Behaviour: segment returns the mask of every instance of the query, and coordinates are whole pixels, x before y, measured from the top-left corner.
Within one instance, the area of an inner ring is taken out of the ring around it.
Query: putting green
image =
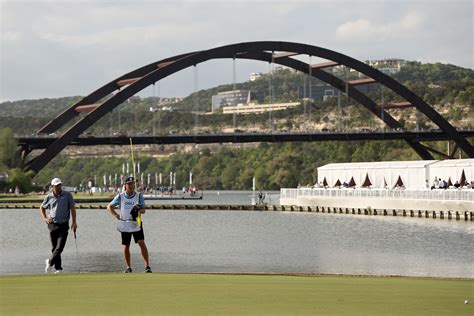
[[[278,315],[474,315],[474,280],[458,280],[376,277],[252,275],[236,275],[136,273],[130,274],[102,274],[90,273],[82,274],[8,276],[0,277],[0,315],[81,315],[88,314],[101,315],[105,314],[114,315]],[[464,304],[465,299],[469,300],[469,304]]]

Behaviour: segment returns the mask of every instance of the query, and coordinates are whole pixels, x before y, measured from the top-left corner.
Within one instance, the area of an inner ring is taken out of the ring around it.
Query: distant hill
[[[73,97],[51,98],[36,99],[30,100],[11,101],[0,103],[0,117],[19,117],[17,118],[26,117],[41,117],[50,118],[55,116],[67,107],[72,105],[81,99],[83,97],[77,96]]]
[[[233,115],[214,114],[210,115],[198,115],[189,113],[209,111],[211,106],[211,96],[219,92],[233,89],[233,85],[227,84],[193,93],[180,102],[170,105],[174,111],[162,111],[153,114],[148,111],[155,102],[150,97],[121,104],[118,110],[106,116],[87,131],[95,135],[107,135],[112,132],[123,133],[125,129],[130,134],[145,134],[179,132],[199,129],[203,132],[233,128]],[[456,127],[474,127],[474,71],[448,64],[423,64],[416,62],[409,62],[394,78],[407,86],[429,103]],[[344,125],[353,127],[370,125],[371,128],[378,128],[382,125],[361,106],[352,106],[348,109],[340,109],[338,114],[337,99],[331,99],[325,102],[317,101],[304,109],[302,107],[273,114],[277,129],[295,129],[321,128],[338,129],[338,124],[342,124],[341,116],[345,117]],[[24,135],[33,133],[48,121],[79,100],[80,96],[51,99],[25,100],[0,103],[0,126],[12,128],[16,134]],[[298,100],[309,76],[285,69],[273,74],[271,82],[275,93],[272,97],[272,102],[282,102]],[[265,74],[259,79],[236,84],[234,88],[254,91],[268,100],[269,82],[269,74]],[[258,129],[270,128],[267,114],[238,116],[237,119],[239,128]],[[429,122],[410,108],[402,112],[392,114],[406,124],[407,128],[418,126],[430,128]],[[394,94],[384,88],[384,102],[397,101]],[[368,95],[380,102],[381,90],[375,90]],[[311,81],[313,86],[322,83],[314,77]],[[346,73],[345,78],[358,74]]]

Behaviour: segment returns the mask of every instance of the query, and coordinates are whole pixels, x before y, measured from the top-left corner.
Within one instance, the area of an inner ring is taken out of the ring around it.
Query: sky
[[[268,0],[162,1],[84,0],[80,1],[0,0],[1,29],[0,34],[0,102],[27,99],[50,98],[80,95],[84,96],[122,75],[147,64],[179,54],[242,42],[271,40],[297,42],[327,48],[364,61],[370,59],[399,58],[427,63],[448,63],[470,69],[474,69],[474,29],[474,0],[379,0],[287,1]],[[203,63],[194,68],[184,70],[160,81],[154,89],[150,87],[142,91],[139,95],[165,97],[186,96],[193,92],[222,84],[247,81],[251,72],[268,72],[270,68],[267,62],[222,60]],[[303,56],[298,58],[313,63],[319,61],[315,57]]]

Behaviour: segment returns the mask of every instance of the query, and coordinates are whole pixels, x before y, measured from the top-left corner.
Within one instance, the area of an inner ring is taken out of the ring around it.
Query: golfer
[[[45,273],[53,272],[57,274],[63,272],[61,257],[61,254],[65,246],[67,239],[69,227],[69,221],[72,216],[71,229],[75,232],[77,228],[76,217],[76,211],[73,198],[71,193],[62,190],[62,182],[58,177],[51,180],[51,191],[44,199],[40,207],[40,212],[43,220],[49,229],[52,248],[52,254],[46,261]]]
[[[115,217],[119,221],[117,227],[121,234],[124,256],[127,267],[125,273],[132,273],[130,254],[130,246],[132,235],[134,240],[140,247],[145,266],[145,273],[151,273],[152,271],[149,265],[149,257],[147,247],[145,243],[144,236],[143,225],[141,221],[141,214],[145,214],[145,203],[143,195],[135,191],[135,179],[132,177],[127,177],[124,182],[125,190],[117,195],[109,204],[107,208],[111,215]],[[120,209],[120,215],[114,210],[119,207]]]

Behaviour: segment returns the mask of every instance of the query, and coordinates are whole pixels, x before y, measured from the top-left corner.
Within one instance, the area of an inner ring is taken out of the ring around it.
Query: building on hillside
[[[386,74],[390,75],[398,73],[401,69],[403,67],[406,65],[407,61],[402,59],[394,58],[388,58],[386,59],[368,60],[367,59],[365,63],[373,67]],[[357,70],[347,67],[344,65],[338,65],[330,68],[329,69],[330,72],[337,76],[341,76],[348,73],[353,73],[357,72]],[[365,75],[359,72],[358,77],[364,77]]]
[[[226,91],[220,92],[216,95],[213,95],[211,99],[212,101],[212,112],[213,112],[222,107],[236,105],[240,103],[244,103],[248,98],[249,90],[232,90],[230,91]]]
[[[235,106],[229,106],[223,107],[223,113],[226,114],[234,114],[232,113],[240,114],[261,113],[265,112],[282,110],[290,108],[295,107],[301,104],[300,102],[287,102],[285,103],[259,104],[253,103],[239,104]]]
[[[395,58],[387,58],[389,59],[371,60],[366,61],[366,63],[384,73],[389,75],[397,73],[401,70],[401,68],[405,66],[407,62],[406,60]]]
[[[254,81],[262,76],[262,73],[258,72],[256,73],[251,73],[250,76],[250,81]]]
[[[219,94],[212,97],[212,108],[214,112],[218,108],[222,108],[224,114],[240,114],[261,113],[271,111],[283,110],[292,107],[294,107],[300,104],[300,102],[275,103],[269,104],[260,104],[251,102],[251,98],[252,94],[250,90],[235,90],[218,93]]]
[[[140,96],[136,95],[133,96],[127,99],[127,101],[129,104],[132,103],[137,103],[141,101],[141,100]]]
[[[233,90],[229,91],[224,91],[212,96],[212,112],[215,112],[217,109],[222,108],[229,106],[235,106],[241,104],[249,103],[251,99],[259,101],[257,102],[262,102],[264,98],[264,94],[262,93],[255,92],[248,90]]]
[[[366,61],[366,63],[375,68],[381,67],[400,68],[406,65],[407,61],[402,59],[394,58],[388,58],[386,59],[370,60]]]
[[[302,85],[298,86],[298,96],[301,100],[306,98],[319,101],[324,101],[332,97],[337,97],[339,94],[339,90],[332,86],[328,84],[324,83],[320,83],[311,85],[311,94],[309,88]],[[377,83],[370,84],[362,85],[354,87],[363,93],[367,93],[377,91],[379,88]]]
[[[171,104],[180,102],[180,101],[184,100],[184,97],[162,97],[164,98],[159,98],[159,105]]]
[[[161,98],[155,97],[152,99],[154,104],[158,104],[158,106],[153,106],[149,108],[150,113],[151,112],[162,111],[174,111],[174,109],[171,105],[180,102],[185,99],[183,98],[185,97],[165,97]]]

